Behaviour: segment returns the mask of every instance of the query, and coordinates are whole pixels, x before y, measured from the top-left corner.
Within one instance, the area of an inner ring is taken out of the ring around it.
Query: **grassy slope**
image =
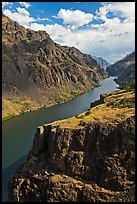
[[[76,129],[82,128],[87,124],[93,122],[106,122],[116,124],[135,114],[135,92],[132,90],[120,90],[111,93],[105,94],[105,99],[104,103],[94,107],[88,110],[87,112],[77,115],[74,117],[67,119],[53,122],[52,124],[53,126],[57,126],[60,125],[60,127],[67,128],[72,128]]]
[[[25,112],[37,110],[40,108],[42,108],[38,103],[29,99],[24,100],[19,97],[15,97],[18,99],[16,100],[12,100],[11,98],[7,98],[3,97],[2,100],[2,121],[8,120],[9,119],[14,116],[19,115]],[[56,104],[60,104],[61,103],[65,102],[76,97],[76,96],[80,94],[79,92],[77,93],[69,94],[71,93],[64,92],[61,98],[62,100],[56,102]],[[49,106],[55,105],[55,103],[50,102],[52,103],[44,106],[44,108],[51,107]]]
[[[37,104],[33,102],[33,103],[29,100],[24,100],[26,101],[19,99],[21,100],[16,99],[18,100],[14,101],[10,98],[7,98],[3,97],[2,100],[2,121],[4,121],[11,118],[12,117],[16,115],[19,115],[23,113],[31,110],[35,110],[39,108],[38,104]]]

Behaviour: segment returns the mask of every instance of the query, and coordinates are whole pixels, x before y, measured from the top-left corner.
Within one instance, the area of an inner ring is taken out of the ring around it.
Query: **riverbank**
[[[84,112],[88,110],[90,107],[91,102],[93,102],[99,99],[101,94],[107,93],[110,92],[117,90],[118,85],[113,81],[114,77],[110,77],[100,81],[100,86],[95,88],[90,91],[85,92],[87,93],[80,94],[71,100],[65,103],[53,106],[46,108],[42,108],[36,111],[28,112],[17,117],[13,117],[12,120],[8,120],[2,123],[2,167],[3,171],[6,167],[9,167],[16,162],[16,161],[21,159],[25,155],[27,154],[32,144],[33,138],[37,127],[44,124],[50,123],[54,121],[60,120],[72,117]],[[7,185],[7,181],[3,176],[2,180],[3,178],[4,185]],[[8,168],[6,174],[8,178],[8,171],[10,176],[10,168]],[[4,190],[3,194],[7,193]],[[3,198],[5,198],[5,195],[3,195]],[[7,152],[7,148],[8,150],[8,155]],[[14,172],[16,169],[15,167]],[[1,175],[4,176],[4,174]]]
[[[61,202],[67,201],[78,202],[82,201],[95,202],[112,202],[119,201],[126,202],[135,200],[134,187],[135,189],[135,115],[135,91],[131,90],[119,90],[114,92],[104,94],[102,103],[76,116],[66,119],[54,122],[38,127],[34,137],[32,148],[30,149],[27,160],[20,165],[17,169],[17,173],[14,173],[9,182],[9,202],[35,202],[33,201],[42,202],[43,200],[46,202],[52,202],[56,201]]]
[[[21,104],[14,101],[13,104],[14,105],[10,105],[12,104],[12,100],[10,99],[5,99],[11,102],[11,104],[9,105],[17,107],[15,111],[15,107],[13,110],[15,112],[11,113],[12,112],[5,114],[3,110],[2,115],[5,115],[3,116],[2,117],[2,122],[4,122],[16,116],[22,115],[23,114],[29,112],[37,111],[38,110],[47,108],[57,105],[62,104],[68,102],[68,101],[73,99],[78,96],[94,89],[95,88],[100,86],[100,84],[97,84],[96,86],[89,89],[85,90],[81,92],[73,93],[68,93],[64,92],[65,97],[62,98],[62,100],[58,100],[56,103],[46,104],[43,106],[38,105],[40,104],[35,105],[30,103],[27,102],[29,101],[25,101],[22,103]],[[16,106],[15,104],[16,102]]]

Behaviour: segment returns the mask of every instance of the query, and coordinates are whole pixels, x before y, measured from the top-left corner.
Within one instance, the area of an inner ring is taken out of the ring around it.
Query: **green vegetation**
[[[127,108],[125,107],[130,108],[135,107],[135,100],[133,99],[124,98],[118,101],[111,101],[107,103],[107,106],[110,106],[120,108]]]
[[[117,87],[121,90],[126,89],[124,88],[126,87],[122,86]]]
[[[87,123],[82,120],[81,119],[78,125],[83,126],[87,125],[85,124]]]
[[[129,90],[135,90],[135,81],[131,81],[133,82],[130,82],[129,88],[131,89]]]
[[[91,114],[91,111],[89,109],[85,114],[85,116],[87,116]]]
[[[25,112],[25,110],[23,108],[19,113],[19,115],[26,113]]]
[[[126,92],[130,91],[135,90],[135,81],[133,80],[127,85],[129,86],[124,87],[126,86],[119,86],[118,88],[122,90],[125,89]]]
[[[75,118],[79,119],[83,119],[84,117],[84,115],[77,115],[79,114],[75,115]]]
[[[86,111],[84,115],[81,115],[77,114],[76,113],[75,118],[79,119],[83,119],[85,116],[89,116],[91,113],[90,109],[88,109],[87,113]]]
[[[77,115],[76,113],[75,118],[77,118],[78,120],[79,116],[78,113]]]
[[[24,106],[24,110],[27,110],[32,108],[32,107],[29,103],[25,103]]]
[[[70,95],[70,99],[71,99],[75,98],[78,94],[79,93],[71,93]]]
[[[79,93],[78,92],[76,93],[69,93],[64,91],[64,96],[68,98],[68,99],[72,99],[76,97]]]
[[[21,110],[19,114],[22,115],[20,114],[24,114],[24,113],[29,111],[30,109],[31,111],[32,106],[30,104],[26,103],[25,103],[23,108]]]
[[[76,175],[78,176],[74,176],[74,180],[75,179],[79,181],[82,181],[83,180],[80,176]]]
[[[9,97],[8,96],[7,100],[11,101],[13,100]]]
[[[81,115],[80,114],[79,119],[83,119],[84,117],[85,116]]]
[[[11,114],[9,113],[8,115],[2,118],[2,122],[3,122],[13,117],[14,117],[15,114]]]
[[[7,113],[9,114],[3,117],[2,118],[2,122],[3,122],[10,119],[15,116],[19,114],[19,115],[24,114],[24,113],[29,111],[30,109],[31,111],[32,106],[28,103],[24,103],[26,104],[22,104],[24,105],[20,112],[18,114],[14,113]],[[7,100],[11,100],[9,97]]]

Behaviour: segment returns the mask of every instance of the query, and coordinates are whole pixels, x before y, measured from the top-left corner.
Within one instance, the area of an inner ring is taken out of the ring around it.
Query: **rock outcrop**
[[[21,26],[16,22],[3,15],[2,18],[2,92],[4,100],[8,105],[10,100],[9,112],[13,114],[13,109],[17,106],[16,110],[19,112],[18,110],[22,111],[33,110],[42,107],[46,107],[60,103],[62,103],[73,97],[75,95],[79,94],[96,86],[98,86],[98,81],[102,79],[107,77],[107,72],[102,69],[91,56],[81,53],[78,49],[74,48],[65,47],[55,43],[45,31],[33,31],[25,28]],[[10,108],[11,105],[14,108]],[[3,110],[3,114],[6,112]],[[5,107],[3,104],[3,108]]]
[[[54,175],[53,173],[49,173],[46,171],[40,171],[33,175],[30,173],[23,177],[18,175],[13,176],[16,181],[14,183],[10,182],[10,188],[14,188],[14,193],[10,191],[9,202],[135,202],[135,186],[133,186],[129,189],[127,189],[124,191],[118,192],[110,191],[100,187],[96,184],[94,183],[90,184],[82,182],[65,175],[57,175],[59,174]]]
[[[105,96],[102,94],[100,95],[100,99],[94,102],[91,102],[90,107],[91,108],[101,104],[104,103]]]
[[[118,61],[112,65],[110,66],[106,69],[109,74],[110,75],[114,76],[118,76],[118,78],[114,80],[120,85],[123,86],[129,86],[131,82],[132,83],[135,82],[135,52],[132,52],[132,53],[125,56],[122,60]]]
[[[73,201],[78,202],[82,201],[95,202],[109,202],[120,201],[122,202],[135,201],[135,127],[134,102],[134,92],[118,91],[113,94],[107,94],[104,99],[104,103],[89,110],[85,113],[66,120],[53,122],[54,123],[38,127],[33,141],[33,145],[28,156],[28,160],[18,167],[17,171],[9,181],[9,202],[22,202],[35,201],[54,202]],[[125,104],[116,108],[112,107],[117,101],[121,101],[123,97],[126,97],[128,101],[127,105],[132,102],[132,106],[129,107]],[[103,111],[107,109],[107,115]]]

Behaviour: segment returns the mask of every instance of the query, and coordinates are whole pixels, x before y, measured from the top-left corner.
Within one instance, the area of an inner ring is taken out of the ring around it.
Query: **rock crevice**
[[[105,201],[134,200],[133,191],[134,187],[135,165],[134,161],[135,155],[135,128],[134,130],[135,122],[134,117],[130,117],[116,125],[102,122],[103,123],[94,123],[88,124],[83,128],[79,128],[75,129],[71,128],[63,128],[58,125],[51,124],[38,127],[33,141],[33,145],[28,156],[28,160],[19,167],[9,182],[9,201],[14,201],[18,199],[23,202],[36,200],[39,201],[53,202],[58,201],[90,201],[94,202],[101,201]],[[24,183],[29,180],[28,184]],[[21,191],[21,195],[17,194]],[[130,194],[130,198],[126,196]]]

